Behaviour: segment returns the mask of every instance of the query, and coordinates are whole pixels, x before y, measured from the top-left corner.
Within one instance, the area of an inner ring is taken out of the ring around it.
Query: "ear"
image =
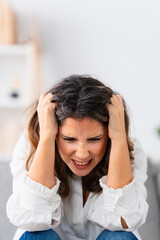
[[[57,134],[55,140],[55,141],[57,145],[58,148],[59,137],[59,134]]]
[[[58,137],[58,134],[57,134],[55,140],[57,144]]]

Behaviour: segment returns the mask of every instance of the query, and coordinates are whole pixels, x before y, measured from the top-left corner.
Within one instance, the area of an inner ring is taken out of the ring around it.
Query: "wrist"
[[[116,144],[123,145],[121,144],[126,144],[127,142],[127,136],[124,132],[124,134],[117,134],[113,137],[111,138],[111,142]]]
[[[40,138],[39,142],[47,143],[52,142],[52,145],[54,141],[55,143],[56,135],[49,133],[42,133],[41,135],[40,133]]]

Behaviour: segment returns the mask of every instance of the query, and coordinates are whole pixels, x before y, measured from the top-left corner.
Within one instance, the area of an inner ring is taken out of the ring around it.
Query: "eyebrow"
[[[89,139],[99,138],[103,136],[103,134],[100,134],[100,135],[88,138]],[[64,138],[71,138],[76,139],[76,138],[68,136],[66,136],[62,134],[59,134]]]

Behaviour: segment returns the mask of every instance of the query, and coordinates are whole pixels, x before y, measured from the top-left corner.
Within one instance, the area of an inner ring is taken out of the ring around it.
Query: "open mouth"
[[[87,167],[91,164],[92,160],[91,158],[89,161],[82,162],[76,161],[72,159],[73,162],[76,167],[82,169]]]

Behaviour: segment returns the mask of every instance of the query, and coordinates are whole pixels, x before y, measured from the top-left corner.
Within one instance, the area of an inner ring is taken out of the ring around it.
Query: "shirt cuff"
[[[107,176],[103,176],[99,181],[101,186],[103,190],[103,205],[105,210],[114,212],[122,216],[124,214],[133,208],[136,204],[137,199],[136,197],[135,180],[133,179],[130,183],[126,185],[122,188],[114,189],[110,187],[109,187],[105,184]]]
[[[20,201],[20,205],[26,209],[29,210],[41,213],[52,213],[60,206],[61,200],[60,196],[57,193],[60,183],[59,179],[55,177],[56,183],[56,185],[51,189],[48,188],[37,182],[33,180],[29,177],[27,175],[26,181],[22,190],[21,195]]]

